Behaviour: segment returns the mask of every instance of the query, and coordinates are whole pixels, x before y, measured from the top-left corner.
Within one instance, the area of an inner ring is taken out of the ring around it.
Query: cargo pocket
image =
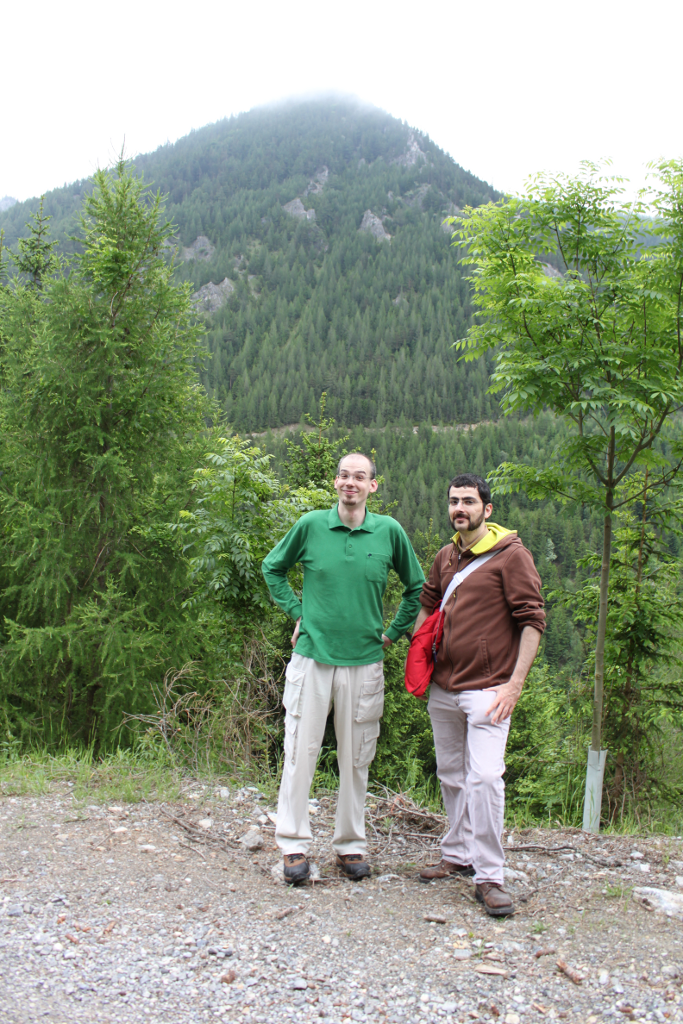
[[[362,730],[360,737],[359,749],[354,764],[354,768],[363,768],[369,765],[372,761],[375,755],[378,737],[380,732],[380,725],[379,721],[375,721]]]
[[[285,720],[284,752],[285,760],[295,765],[297,755],[299,722],[302,711],[302,703],[304,674],[298,665],[293,665],[291,660],[287,667],[285,675],[285,684],[283,698],[283,704],[286,711]]]
[[[356,723],[375,722],[382,718],[384,706],[384,679],[382,662],[377,666],[372,666],[375,670],[361,685],[355,719]]]
[[[299,721],[287,714],[285,720],[284,755],[286,760],[292,764],[296,764],[296,759],[298,743],[298,735]]]
[[[302,695],[304,678],[304,674],[298,667],[293,669],[290,661],[287,667],[285,675],[285,684],[283,698],[283,705],[286,711],[291,715],[297,718],[301,716],[302,706]]]

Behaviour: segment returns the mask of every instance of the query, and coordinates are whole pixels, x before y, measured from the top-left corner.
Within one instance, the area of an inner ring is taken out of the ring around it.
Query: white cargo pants
[[[441,843],[442,859],[462,865],[474,865],[476,882],[490,882],[503,883],[504,853],[501,840],[504,822],[504,756],[510,722],[508,718],[494,725],[485,713],[494,698],[494,692],[478,690],[447,692],[433,683],[430,688],[428,708],[432,724],[437,762],[437,771],[450,828]]]
[[[342,855],[366,853],[364,808],[369,766],[374,757],[384,704],[383,662],[362,666],[329,666],[294,653],[287,668],[283,701],[286,712],[283,774],[280,787],[277,813],[276,842],[284,854],[308,853],[311,837],[308,808],[310,789],[330,709],[334,704],[334,719],[340,780],[333,845],[336,852]]]

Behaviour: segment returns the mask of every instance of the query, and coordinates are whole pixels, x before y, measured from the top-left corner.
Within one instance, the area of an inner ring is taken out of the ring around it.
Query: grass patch
[[[47,795],[59,788],[68,788],[77,804],[137,803],[144,801],[174,801],[180,799],[184,789],[199,781],[209,791],[206,798],[210,798],[213,787],[226,786],[232,791],[245,786],[257,786],[270,802],[277,796],[277,778],[267,773],[241,773],[228,776],[210,772],[197,774],[179,766],[159,748],[152,750],[119,749],[96,758],[90,749],[70,749],[56,754],[45,751],[34,751],[23,755],[11,754],[0,759],[0,797]]]
[[[641,814],[626,813],[615,821],[601,821],[600,834],[606,836],[650,836],[654,835],[675,836],[683,835],[683,813],[679,807],[668,804],[659,806],[643,807]],[[556,809],[544,816],[535,813],[527,808],[521,808],[518,804],[506,808],[505,821],[505,830],[522,830],[538,827],[551,829],[582,827],[582,806]]]
[[[622,900],[629,897],[633,889],[633,885],[628,885],[621,883],[612,884],[608,883],[605,887],[605,896],[611,899],[617,899]]]
[[[146,799],[163,800],[175,799],[179,795],[182,778],[174,766],[157,758],[153,760],[131,750],[118,750],[99,758],[93,757],[92,751],[71,749],[59,754],[40,752],[5,758],[0,764],[0,795],[5,796],[40,796],[48,794],[58,785],[68,786],[77,802],[138,802]]]

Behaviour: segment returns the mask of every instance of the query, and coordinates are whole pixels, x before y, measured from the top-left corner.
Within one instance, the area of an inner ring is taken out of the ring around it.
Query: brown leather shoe
[[[459,875],[463,877],[471,877],[475,874],[474,869],[471,865],[461,865],[441,859],[438,863],[426,867],[420,872],[419,877],[421,881],[426,883],[436,879],[442,879],[452,875]]]
[[[284,855],[284,877],[286,882],[292,884],[297,884],[308,878],[310,871],[308,860],[304,854],[300,853]]]
[[[514,908],[510,896],[506,893],[501,884],[488,882],[483,882],[475,885],[475,897],[477,901],[483,903],[484,908],[489,915],[494,916],[504,916],[514,913]]]
[[[371,876],[371,869],[369,865],[361,854],[341,855],[337,854],[337,865],[347,877],[353,880],[358,880]]]

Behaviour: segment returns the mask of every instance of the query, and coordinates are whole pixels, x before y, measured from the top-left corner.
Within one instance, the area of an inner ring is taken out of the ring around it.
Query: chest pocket
[[[386,583],[388,575],[388,556],[377,553],[367,553],[365,560],[365,571],[366,579],[373,582]]]

